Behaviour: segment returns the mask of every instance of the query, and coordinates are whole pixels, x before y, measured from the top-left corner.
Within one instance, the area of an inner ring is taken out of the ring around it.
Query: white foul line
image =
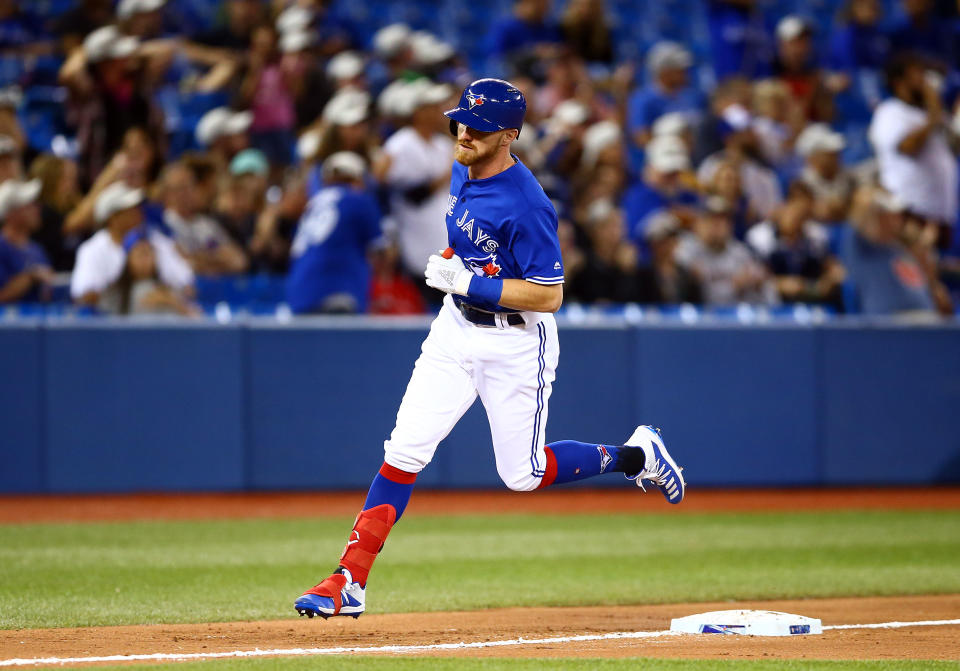
[[[537,645],[597,641],[617,639],[642,639],[689,635],[668,630],[645,632],[616,632],[601,634],[532,639],[520,638],[506,640],[417,645],[394,645],[366,647],[303,648],[195,653],[161,653],[61,658],[55,657],[45,658],[0,660],[0,667],[34,666],[39,665],[145,661],[184,661],[205,659],[281,656],[302,656],[333,655],[357,653],[365,654],[378,653],[406,653],[531,645]],[[920,626],[938,626],[960,624],[960,619],[936,620],[824,626],[823,630],[862,629],[889,629]]]

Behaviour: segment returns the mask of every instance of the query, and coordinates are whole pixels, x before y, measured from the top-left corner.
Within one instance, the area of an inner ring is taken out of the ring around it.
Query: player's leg
[[[477,398],[475,386],[456,350],[456,345],[463,341],[457,331],[459,326],[444,309],[435,321],[423,346],[398,412],[397,422],[389,440],[385,441],[385,461],[373,481],[340,559],[336,572],[307,592],[295,602],[295,608],[302,615],[328,617],[334,615],[360,615],[365,607],[365,588],[369,572],[392,527],[401,517],[412,493],[417,474],[430,462],[437,446]]]
[[[546,445],[544,439],[549,403],[559,352],[555,321],[546,316],[538,323],[522,331],[493,333],[487,340],[495,339],[492,346],[508,355],[484,362],[477,383],[490,423],[499,474],[510,489],[525,491],[596,476],[605,473],[620,472],[641,484],[643,480],[651,480],[660,487],[670,503],[678,503],[683,497],[683,483],[680,470],[667,452],[657,431],[649,427],[641,427],[622,445],[564,440]]]

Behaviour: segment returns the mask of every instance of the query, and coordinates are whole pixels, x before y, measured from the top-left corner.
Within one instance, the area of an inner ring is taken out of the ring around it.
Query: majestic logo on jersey
[[[554,265],[554,270],[560,270],[562,267],[560,262],[558,260]]]
[[[477,225],[474,231],[475,218],[469,218],[469,209],[465,209],[460,219],[456,220],[456,224],[481,251],[491,254],[495,253],[499,245],[498,241],[494,240]]]
[[[501,271],[501,267],[497,262],[497,254],[490,254],[482,257],[465,257],[463,260],[468,267],[476,274],[480,276],[494,277],[498,276]]]
[[[485,103],[486,99],[482,94],[478,95],[470,93],[467,93],[466,96],[468,100],[469,109],[473,109],[474,107],[481,106]]]
[[[613,459],[606,447],[599,445],[597,447],[601,457],[601,462],[600,473],[603,473],[610,463],[612,463]]]

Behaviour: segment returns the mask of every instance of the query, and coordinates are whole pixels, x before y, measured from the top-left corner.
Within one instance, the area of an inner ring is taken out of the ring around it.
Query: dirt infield
[[[960,488],[709,490],[690,489],[682,506],[671,506],[654,490],[643,496],[632,487],[614,489],[561,489],[531,493],[518,493],[506,491],[416,491],[405,515],[450,514],[654,512],[691,513],[730,511],[796,511],[854,509],[960,509]],[[274,518],[355,515],[364,501],[365,492],[338,492],[332,493],[164,494],[48,496],[0,496],[0,523],[54,522],[167,519]]]
[[[707,611],[744,607],[780,610],[820,618],[825,625],[952,619],[960,617],[960,595],[942,596],[719,603],[613,607],[503,609],[471,612],[375,615],[329,620],[297,618],[268,622],[0,631],[0,660],[15,658],[72,658],[118,654],[207,653],[246,650],[353,647],[370,648],[387,645],[422,645],[514,639],[552,638],[612,632],[656,631],[668,630],[671,618]],[[485,648],[417,651],[419,655],[537,657],[636,657],[757,659],[772,658],[847,659],[960,659],[956,642],[960,634],[960,625],[864,630],[830,630],[822,635],[778,638],[708,635],[543,643]]]

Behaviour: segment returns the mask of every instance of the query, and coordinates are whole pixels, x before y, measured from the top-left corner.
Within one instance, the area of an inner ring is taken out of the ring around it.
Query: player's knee
[[[541,476],[535,476],[529,473],[525,474],[511,474],[507,475],[500,473],[501,479],[510,490],[521,492],[536,490],[539,485],[541,480]]]

